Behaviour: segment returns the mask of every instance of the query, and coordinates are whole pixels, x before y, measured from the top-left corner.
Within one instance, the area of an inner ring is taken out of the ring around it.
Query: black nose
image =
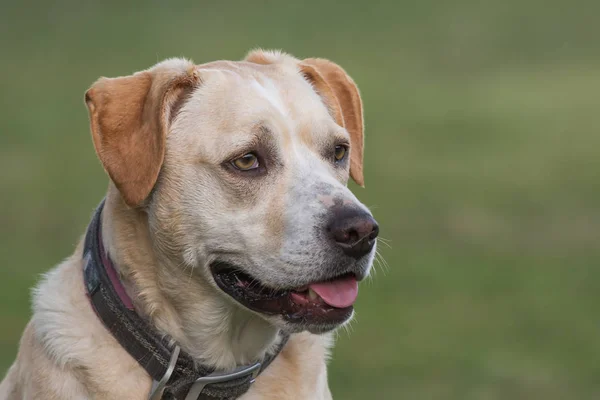
[[[328,228],[328,232],[338,247],[342,249],[346,255],[353,257],[357,259],[369,253],[374,246],[379,232],[379,228],[377,223],[372,216],[363,210],[353,208],[351,209],[339,209],[334,212],[333,217]]]

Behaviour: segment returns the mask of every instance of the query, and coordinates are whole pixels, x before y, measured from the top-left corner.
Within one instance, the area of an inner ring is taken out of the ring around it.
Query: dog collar
[[[84,245],[84,281],[88,296],[94,310],[104,325],[120,344],[147,372],[153,380],[152,389],[148,400],[235,400],[246,392],[258,374],[264,370],[280,352],[289,338],[287,334],[280,334],[280,342],[274,354],[267,354],[264,359],[247,366],[241,366],[232,371],[217,371],[212,367],[197,364],[191,356],[182,350],[170,336],[159,333],[149,322],[138,315],[118,276],[109,256],[104,249],[101,234],[101,216],[105,200],[98,207],[88,227]]]

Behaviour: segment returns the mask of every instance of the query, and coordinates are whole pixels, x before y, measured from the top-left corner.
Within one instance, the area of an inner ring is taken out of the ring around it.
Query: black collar
[[[191,356],[182,351],[175,341],[167,335],[160,334],[149,322],[138,315],[133,308],[131,301],[125,292],[108,255],[104,250],[101,235],[101,215],[104,204],[104,199],[98,207],[88,228],[85,240],[84,256],[84,280],[88,296],[96,313],[104,325],[127,352],[146,370],[153,380],[153,385],[150,400],[166,399],[181,400],[235,400],[246,392],[257,375],[269,365],[281,350],[287,341],[288,335],[280,334],[280,343],[274,355],[266,355],[264,360],[248,366],[243,366],[228,372],[215,371],[212,367],[197,365]]]

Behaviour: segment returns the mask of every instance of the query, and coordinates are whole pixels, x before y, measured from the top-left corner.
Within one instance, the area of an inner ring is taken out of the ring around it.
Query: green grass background
[[[0,1],[0,375],[14,359],[20,334],[30,316],[30,290],[42,273],[71,253],[106,187],[106,178],[92,148],[82,93],[98,76],[126,75],[170,56],[186,56],[199,63],[217,59],[240,59],[251,47],[281,48],[299,57],[322,56],[341,63],[354,78],[362,91],[366,115],[366,189],[354,188],[359,198],[372,208],[391,247],[379,246],[390,268],[379,267],[373,280],[362,285],[357,318],[349,333],[340,332],[330,369],[330,382],[335,399],[600,399],[600,30],[598,1],[518,0],[492,1],[241,1],[78,1]]]

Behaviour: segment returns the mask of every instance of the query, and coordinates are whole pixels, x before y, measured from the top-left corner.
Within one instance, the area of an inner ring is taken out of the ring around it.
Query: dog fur
[[[199,362],[226,370],[255,360],[274,350],[279,329],[293,333],[286,347],[241,399],[330,399],[326,367],[334,326],[293,326],[279,317],[260,315],[234,303],[215,284],[206,265],[220,257],[245,266],[264,282],[274,288],[305,284],[308,279],[323,279],[322,270],[346,267],[328,251],[315,229],[322,229],[323,217],[335,204],[350,204],[368,211],[345,186],[350,176],[362,186],[363,130],[362,105],[356,85],[338,65],[323,59],[300,60],[279,52],[253,51],[241,62],[220,61],[201,65],[182,59],[171,59],[131,76],[98,80],[86,94],[95,149],[110,179],[102,221],[103,242],[138,313],[151,321],[158,331],[167,333]],[[82,273],[82,241],[72,256],[46,274],[33,295],[33,316],[23,334],[17,359],[0,385],[0,400],[32,399],[59,400],[72,399],[148,399],[152,379],[102,325],[86,297]],[[251,179],[224,169],[222,162],[255,146],[273,154],[266,167],[270,173]],[[349,144],[350,158],[344,165],[334,166],[323,157],[323,151],[338,141]],[[351,267],[368,276],[374,251]]]

